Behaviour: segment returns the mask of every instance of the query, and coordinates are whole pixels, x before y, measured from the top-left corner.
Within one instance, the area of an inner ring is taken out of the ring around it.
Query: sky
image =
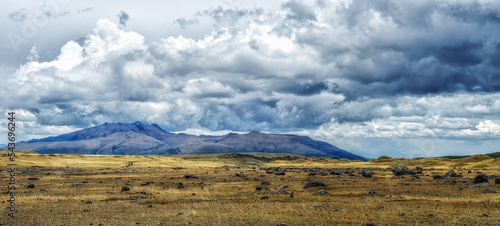
[[[495,0],[443,1],[286,0],[282,1],[239,0],[137,1],[107,1],[45,0],[36,2],[5,0],[0,9],[0,77],[0,108],[5,114],[1,121],[0,133],[6,134],[7,112],[16,111],[17,141],[58,135],[109,122],[130,122],[156,123],[168,131],[196,134],[221,134],[254,130],[276,133],[293,133],[328,142],[345,150],[370,158],[386,155],[409,158],[498,152],[500,144],[500,2]],[[6,135],[0,138],[0,143],[8,143]]]

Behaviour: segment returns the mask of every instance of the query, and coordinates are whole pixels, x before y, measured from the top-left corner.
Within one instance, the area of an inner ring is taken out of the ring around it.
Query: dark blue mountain
[[[170,133],[155,124],[147,125],[137,122],[130,124],[118,123],[109,123],[58,136],[21,142],[16,145],[16,150],[32,150],[42,154],[52,154],[56,153],[69,154],[77,153],[84,154],[140,155],[145,154],[192,154],[257,152],[272,153],[287,153],[308,156],[342,158],[365,161],[368,159],[343,150],[326,142],[314,140],[306,136],[301,136],[290,134],[271,134],[254,131],[244,134],[231,133],[221,136],[202,135],[198,136],[180,133]]]

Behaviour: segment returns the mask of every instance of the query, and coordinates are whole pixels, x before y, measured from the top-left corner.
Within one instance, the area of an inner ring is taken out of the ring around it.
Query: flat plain
[[[7,152],[0,152],[0,176],[1,198],[0,225],[497,225],[500,220],[500,192],[500,184],[495,183],[500,177],[500,158],[495,159],[484,155],[476,155],[460,159],[436,158],[397,159],[384,156],[367,162],[297,156],[282,154],[262,154],[258,153],[169,156],[106,156],[84,155],[42,155],[32,152],[17,152],[16,201],[17,213],[15,218],[8,217],[8,193]],[[418,174],[396,175],[393,170],[400,162],[416,173],[418,167],[423,169]],[[474,183],[474,178],[484,173],[490,185]]]

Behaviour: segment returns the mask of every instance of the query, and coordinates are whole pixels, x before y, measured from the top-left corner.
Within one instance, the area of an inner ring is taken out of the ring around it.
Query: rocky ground
[[[0,225],[194,225],[326,225],[341,224],[374,225],[497,225],[500,220],[500,173],[499,168],[435,168],[398,164],[383,168],[379,167],[368,168],[364,167],[351,168],[331,166],[324,167],[290,166],[232,165],[213,167],[139,167],[131,163],[120,168],[31,167],[18,169],[17,184],[17,216],[13,219],[7,216],[7,187],[8,175],[4,167],[0,173],[2,179]]]

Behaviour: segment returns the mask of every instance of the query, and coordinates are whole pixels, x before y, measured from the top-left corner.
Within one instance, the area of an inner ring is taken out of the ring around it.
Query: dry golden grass
[[[35,153],[18,153],[16,162],[19,166],[17,180],[17,203],[18,213],[15,219],[8,218],[6,207],[0,210],[0,225],[134,225],[138,223],[145,225],[328,225],[364,225],[368,223],[379,225],[497,225],[500,220],[500,193],[481,193],[485,188],[470,188],[471,182],[463,183],[460,178],[445,180],[433,180],[432,173],[443,174],[454,167],[454,171],[472,179],[480,171],[489,175],[500,175],[498,159],[476,158],[452,160],[438,158],[418,159],[384,159],[367,162],[355,162],[325,158],[309,158],[290,156],[293,160],[279,160],[289,156],[285,154],[270,155],[258,154],[234,156],[225,155],[171,156],[97,156],[75,155],[39,155]],[[425,174],[414,180],[411,175],[396,177],[386,167],[392,167],[400,161],[412,168],[423,165]],[[328,172],[341,169],[346,170],[354,175],[310,175],[311,172]],[[2,200],[7,200],[6,188],[8,175],[3,170],[1,174]],[[371,169],[375,174],[373,178],[364,178],[356,172],[356,168]],[[302,188],[309,181],[322,181],[327,187]],[[265,172],[279,166],[278,171],[285,170],[285,176]],[[491,180],[490,189],[500,192],[500,186]],[[328,191],[328,195],[312,195],[319,189]],[[31,190],[21,185],[32,183],[37,187]],[[198,179],[185,179],[186,174],[196,175]],[[271,185],[262,185],[261,181],[269,181]],[[121,191],[123,186],[129,187],[130,191]],[[371,190],[381,195],[368,195]],[[178,189],[178,183],[183,183],[184,188]],[[5,160],[0,167],[6,170]],[[263,187],[263,191],[257,191],[255,187]],[[0,159],[4,159],[4,153],[0,153]],[[236,172],[245,176],[240,178]],[[36,177],[40,180],[28,180]],[[280,188],[281,184],[289,187]],[[4,201],[3,207],[9,205]]]

